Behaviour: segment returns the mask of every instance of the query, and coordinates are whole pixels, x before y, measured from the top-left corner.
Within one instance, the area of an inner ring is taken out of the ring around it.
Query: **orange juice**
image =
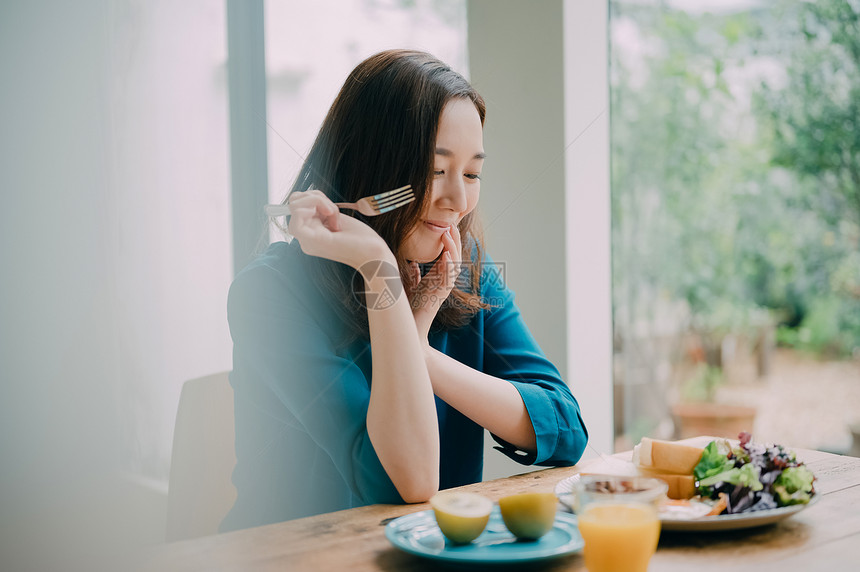
[[[653,506],[641,504],[593,503],[585,507],[578,517],[578,527],[585,542],[584,551],[584,563],[589,572],[646,572],[649,561],[656,549],[660,532],[660,524]]]

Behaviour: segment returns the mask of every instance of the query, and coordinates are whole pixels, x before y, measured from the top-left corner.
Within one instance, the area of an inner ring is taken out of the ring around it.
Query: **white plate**
[[[797,513],[818,501],[820,495],[816,494],[812,498],[809,503],[753,512],[713,516],[708,516],[692,519],[677,519],[661,517],[661,530],[680,531],[707,531],[732,530],[756,527],[774,523]],[[555,488],[555,492],[562,504],[572,511],[570,501],[574,483],[579,480],[580,474],[575,474],[558,482]]]

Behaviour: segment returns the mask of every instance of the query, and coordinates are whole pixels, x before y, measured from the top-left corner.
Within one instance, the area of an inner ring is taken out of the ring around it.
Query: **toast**
[[[692,474],[688,475],[684,475],[661,473],[640,469],[640,475],[655,478],[663,481],[669,486],[665,496],[671,499],[682,500],[691,498],[696,495],[695,480]]]
[[[675,442],[652,439],[644,436],[639,445],[634,446],[633,457],[633,462],[639,469],[653,473],[663,474],[692,476],[693,470],[700,460],[704,450],[703,448],[682,444]]]

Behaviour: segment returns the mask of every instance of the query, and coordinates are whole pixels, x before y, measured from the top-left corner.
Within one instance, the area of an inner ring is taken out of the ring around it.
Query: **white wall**
[[[94,537],[104,531],[103,525],[77,519],[98,510],[85,499],[104,483],[100,477],[117,467],[118,431],[116,372],[120,363],[113,349],[112,309],[104,302],[110,296],[106,208],[109,191],[105,170],[107,147],[104,32],[106,24],[105,4],[91,1],[65,5],[42,2],[4,3],[0,13],[0,75],[4,84],[0,109],[0,167],[2,255],[2,342],[0,346],[2,429],[2,506],[0,510],[0,569],[57,569],[65,554],[91,548]]]
[[[603,451],[611,451],[611,329],[609,267],[608,94],[606,88],[606,6],[601,2],[469,0],[468,11],[471,82],[486,99],[488,107],[484,146],[489,156],[484,166],[480,210],[485,226],[488,250],[496,261],[506,263],[506,278],[526,321],[545,353],[557,366],[581,404],[593,445]],[[487,435],[484,476],[485,480],[528,470],[491,449],[492,441]]]
[[[590,439],[586,456],[614,452],[612,362],[611,239],[609,157],[608,2],[598,1],[565,0],[563,12],[564,29],[565,91],[565,182],[566,194],[565,217],[567,287],[567,351],[569,380],[580,403]]]
[[[482,175],[482,193],[479,209],[484,224],[487,249],[496,262],[505,265],[507,285],[516,293],[516,301],[526,321],[545,353],[564,375],[567,363],[565,314],[567,302],[566,297],[564,222],[564,165],[562,150],[564,146],[563,51],[561,0],[526,2],[514,0],[470,0],[468,7],[470,68],[472,83],[488,103],[484,139],[487,157]],[[494,442],[486,433],[484,480],[533,470],[516,463],[492,449]]]

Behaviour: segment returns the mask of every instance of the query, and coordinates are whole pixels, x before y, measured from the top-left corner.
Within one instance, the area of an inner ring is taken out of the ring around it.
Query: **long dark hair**
[[[415,201],[391,213],[375,217],[354,216],[371,226],[387,243],[396,257],[404,285],[408,284],[409,266],[401,252],[402,245],[429,201],[433,175],[436,137],[443,106],[453,98],[466,98],[474,103],[483,126],[486,108],[482,98],[463,77],[441,61],[424,52],[404,50],[390,50],[373,55],[359,64],[348,77],[332,105],[290,192],[318,189],[335,202],[352,201],[411,183],[416,197]],[[478,310],[489,307],[480,299],[480,264],[483,246],[474,211],[463,218],[459,225],[463,246],[464,274],[437,314],[433,328],[451,328],[465,325]],[[314,280],[321,289],[330,293],[335,309],[346,325],[343,343],[368,335],[367,313],[361,293],[361,277],[352,269],[342,264],[316,257],[308,266]]]

